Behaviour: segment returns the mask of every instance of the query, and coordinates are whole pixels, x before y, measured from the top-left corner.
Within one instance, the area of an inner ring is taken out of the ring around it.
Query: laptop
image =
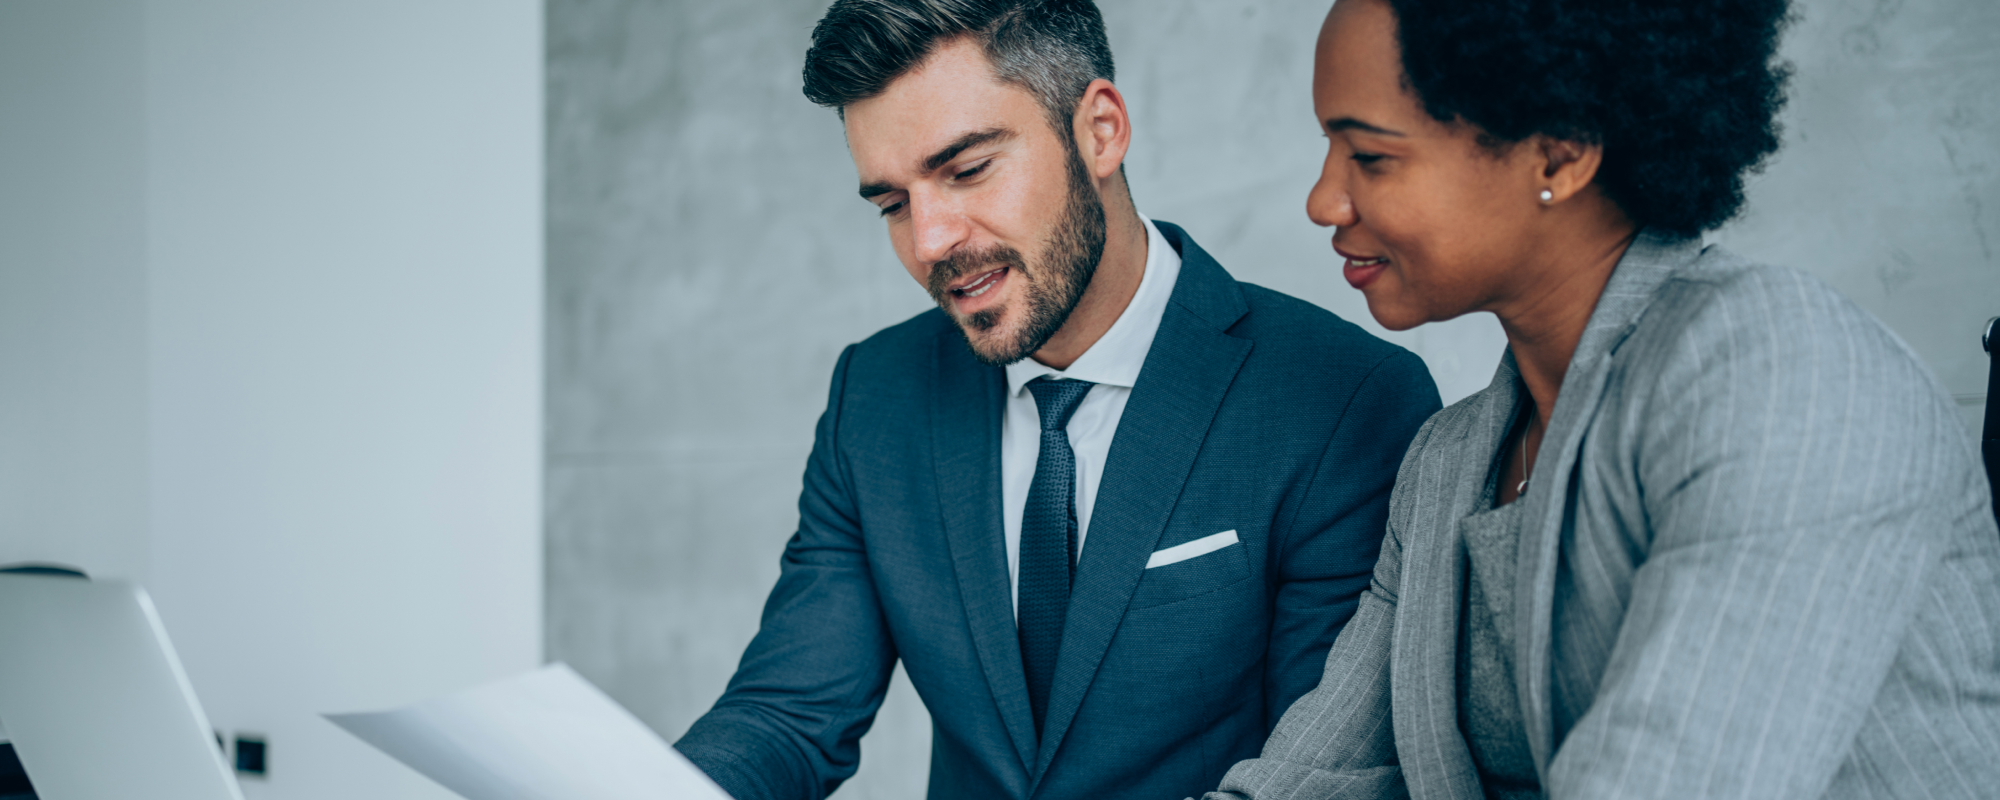
[[[224,762],[207,721],[149,598],[142,589],[129,583],[44,575],[0,573],[0,720],[38,800],[110,800],[118,797],[157,800],[243,800],[233,774]]]

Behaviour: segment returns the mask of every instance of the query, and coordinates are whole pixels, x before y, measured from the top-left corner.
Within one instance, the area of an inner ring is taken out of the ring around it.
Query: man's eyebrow
[[[991,128],[967,133],[922,161],[922,172],[929,173],[949,162],[967,149],[981,145],[1012,138],[1015,134],[1012,130],[1001,128]]]
[[[990,128],[984,130],[969,132],[926,158],[921,165],[921,172],[926,173],[932,172],[949,162],[967,149],[1012,138],[1016,135],[1014,131],[1004,128]],[[896,190],[885,182],[871,182],[860,186],[858,193],[862,199],[871,199]]]
[[[1341,117],[1327,120],[1325,124],[1328,132],[1340,132],[1352,130],[1379,135],[1400,137],[1405,135],[1398,131],[1382,128],[1352,117]]]

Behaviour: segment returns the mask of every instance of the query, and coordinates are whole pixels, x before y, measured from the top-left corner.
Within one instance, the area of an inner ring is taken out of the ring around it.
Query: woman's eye
[[[883,218],[889,216],[900,210],[905,204],[905,202],[897,202],[881,208],[880,214]]]
[[[1375,164],[1384,157],[1378,154],[1360,152],[1356,152],[1350,157],[1356,162],[1364,166],[1369,166]]]

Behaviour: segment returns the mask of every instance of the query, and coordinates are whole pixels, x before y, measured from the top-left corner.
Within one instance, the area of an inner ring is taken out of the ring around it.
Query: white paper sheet
[[[327,719],[469,800],[729,800],[728,795],[636,718],[565,665],[559,663],[509,679],[388,712],[325,715]]]

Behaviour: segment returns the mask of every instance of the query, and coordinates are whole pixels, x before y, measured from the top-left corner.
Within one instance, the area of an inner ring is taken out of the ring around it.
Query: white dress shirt
[[[1095,384],[1080,402],[1066,428],[1075,458],[1077,484],[1074,497],[1078,526],[1077,552],[1080,559],[1105,461],[1126,404],[1156,334],[1178,276],[1182,260],[1149,219],[1140,216],[1147,231],[1147,257],[1141,284],[1113,326],[1066,370],[1059,371],[1028,358],[1005,367],[1008,394],[1002,431],[1001,458],[1005,547],[1013,595],[1018,610],[1018,560],[1023,513],[1040,452],[1040,418],[1028,382],[1041,376],[1088,381]]]

